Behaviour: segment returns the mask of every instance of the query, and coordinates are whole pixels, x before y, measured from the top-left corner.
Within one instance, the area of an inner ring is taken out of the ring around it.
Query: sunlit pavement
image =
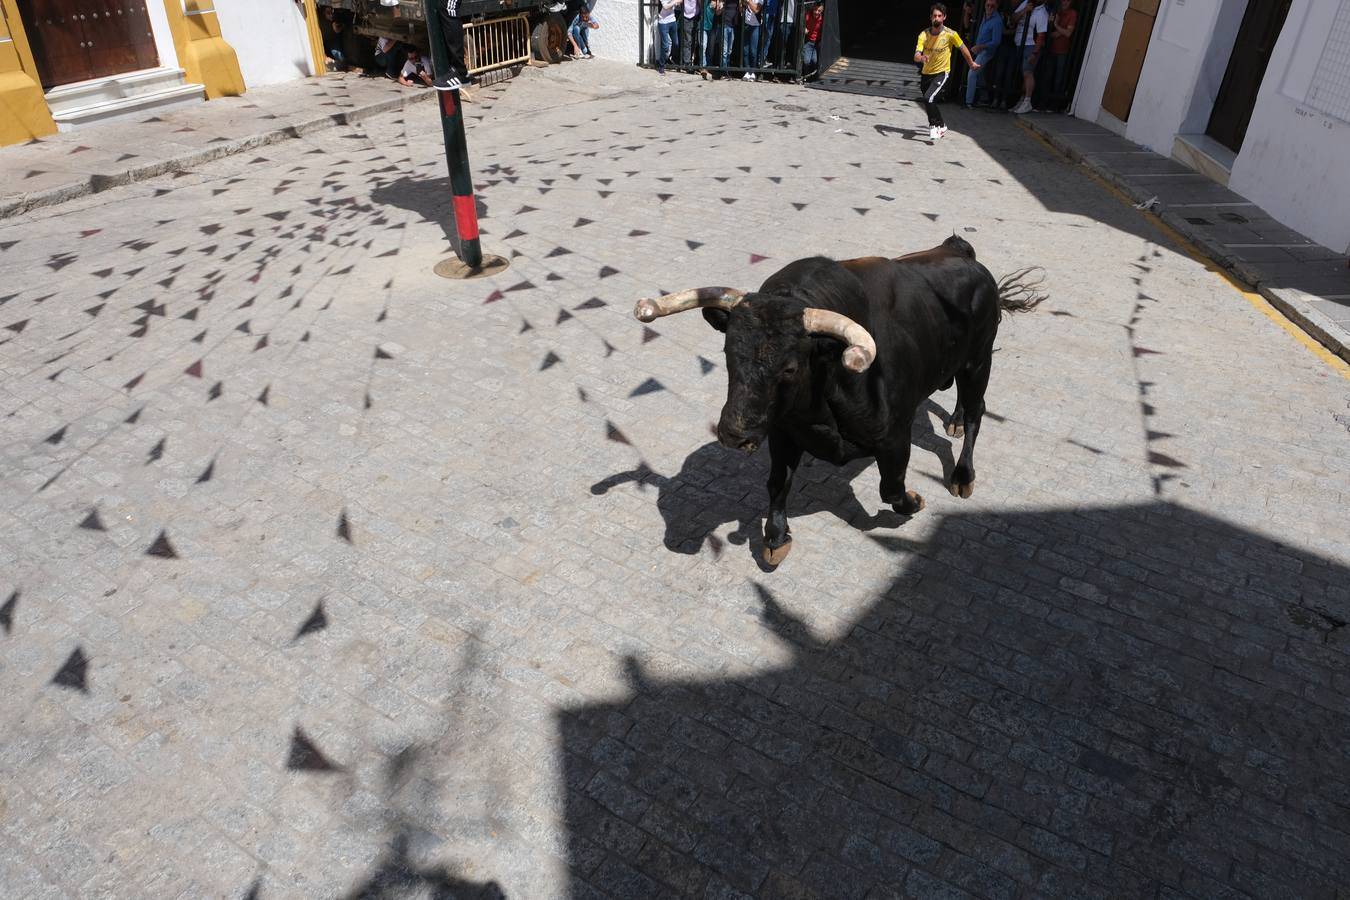
[[[5,221],[0,229],[0,437],[0,892],[8,896],[618,896],[1332,897],[1350,881],[1350,532],[1350,383],[1118,200],[1003,116],[949,113],[952,132],[932,147],[914,104],[792,87],[667,77],[598,61],[543,71],[483,93],[470,134],[486,250],[511,260],[493,280],[445,281],[430,272],[447,255],[448,183],[434,105],[424,104]],[[879,504],[875,467],[804,467],[789,505],[795,550],[775,572],[756,564],[767,461],[722,451],[709,432],[726,391],[720,339],[696,314],[636,323],[636,299],[705,283],[749,288],[801,255],[896,255],[934,245],[955,231],[996,275],[1040,264],[1050,298],[1038,311],[1002,321],[971,500],[944,490],[953,450],[936,417],[954,398],[940,393],[916,423],[909,483],[929,504],[908,522]]]

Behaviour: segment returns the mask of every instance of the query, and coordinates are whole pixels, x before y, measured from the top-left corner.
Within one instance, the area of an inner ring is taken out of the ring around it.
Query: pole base
[[[457,257],[453,257],[443,260],[435,265],[433,270],[436,274],[446,278],[462,280],[493,276],[502,272],[509,266],[509,261],[502,257],[488,254],[483,256],[480,266],[472,268],[466,265]]]

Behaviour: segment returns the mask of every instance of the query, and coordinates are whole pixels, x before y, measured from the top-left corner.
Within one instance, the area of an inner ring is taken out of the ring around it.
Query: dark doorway
[[[897,62],[912,62],[917,35],[927,26],[927,14],[932,0],[840,0],[839,5],[842,55],[853,58]],[[960,0],[948,3],[949,17],[959,20]],[[959,22],[948,21],[950,27],[959,28]],[[951,16],[950,10],[955,10],[956,16]]]
[[[44,89],[110,75],[154,67],[159,63],[145,0],[112,6],[98,0],[19,0],[19,11],[31,46]]]
[[[1235,152],[1240,151],[1248,127],[1258,91],[1271,54],[1289,9],[1290,0],[1249,0],[1206,131],[1208,135]]]

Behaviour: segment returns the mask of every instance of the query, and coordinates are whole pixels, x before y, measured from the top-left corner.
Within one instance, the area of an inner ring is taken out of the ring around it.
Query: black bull
[[[936,248],[894,259],[871,257],[840,261],[817,257],[794,261],[768,278],[757,293],[710,287],[638,304],[637,316],[644,320],[698,306],[711,326],[724,333],[729,392],[716,431],[722,445],[751,452],[767,439],[770,451],[770,510],[765,529],[765,561],[776,566],[791,550],[785,503],[804,451],[836,465],[874,455],[880,473],[880,498],[904,516],[923,509],[924,498],[905,487],[912,423],[919,405],[933,392],[957,385],[957,404],[945,426],[949,436],[965,438],[947,488],[955,496],[970,498],[975,484],[973,453],[983,414],[994,342],[1002,312],[1032,310],[1043,298],[1026,279],[1030,270],[1022,270],[997,283],[966,241],[953,235]],[[832,332],[815,327],[826,316],[834,325]]]

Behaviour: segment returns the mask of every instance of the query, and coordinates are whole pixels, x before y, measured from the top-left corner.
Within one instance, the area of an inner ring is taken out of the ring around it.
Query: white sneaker
[[[940,132],[938,126],[930,126],[929,131],[929,136],[930,142],[936,142],[940,136]]]
[[[1031,102],[1029,98],[1023,97],[1013,108],[1011,111],[1016,114],[1026,114],[1032,110]]]
[[[948,130],[946,126],[938,126],[938,138],[944,137]]]

